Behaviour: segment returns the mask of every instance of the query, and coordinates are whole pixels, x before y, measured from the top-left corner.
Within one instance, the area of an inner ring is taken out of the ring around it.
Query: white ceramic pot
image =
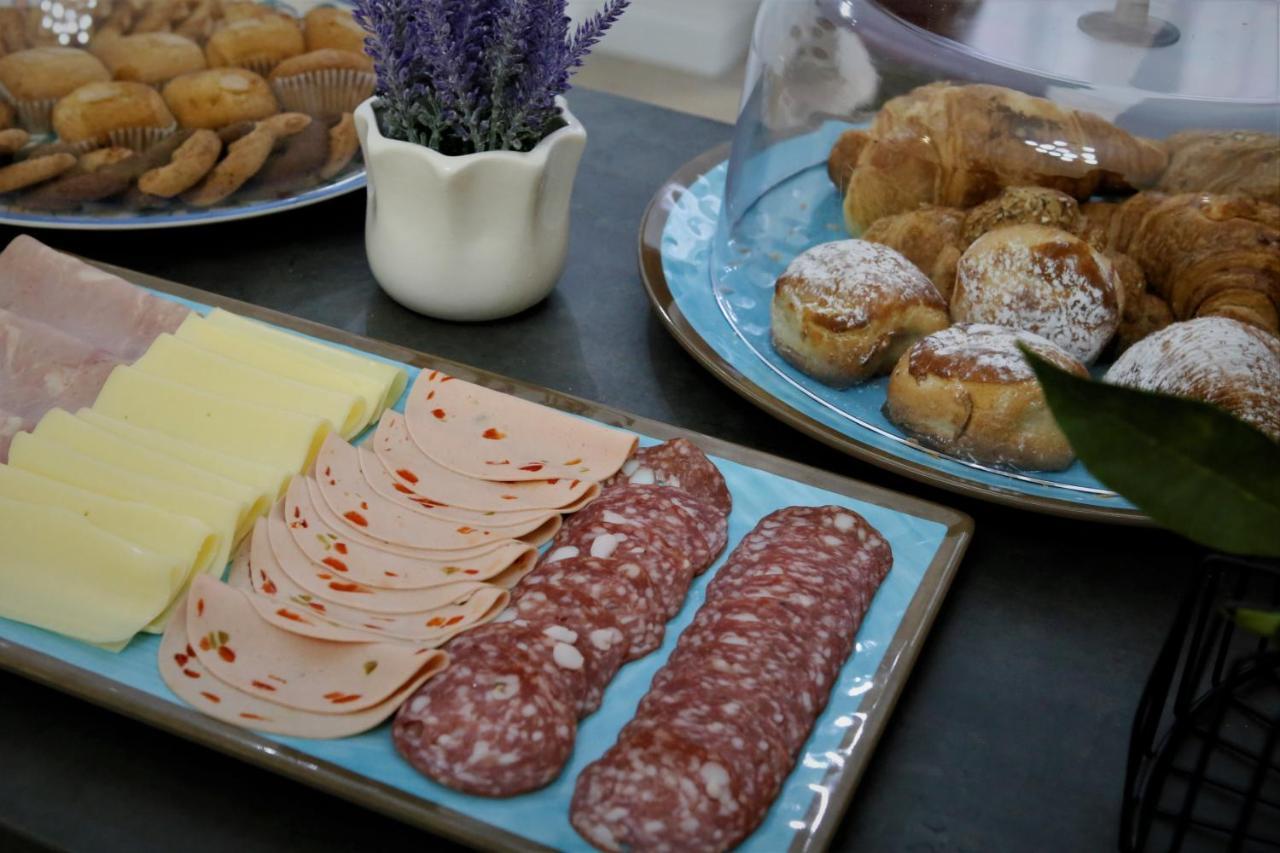
[[[442,319],[476,321],[511,316],[548,296],[563,271],[568,249],[570,196],[587,135],[562,98],[556,100],[566,125],[547,136],[530,152],[497,151],[449,157],[426,147],[384,137],[377,126],[371,99],[357,107],[355,119],[368,176],[366,232],[366,252],[375,279],[394,300],[415,311]]]

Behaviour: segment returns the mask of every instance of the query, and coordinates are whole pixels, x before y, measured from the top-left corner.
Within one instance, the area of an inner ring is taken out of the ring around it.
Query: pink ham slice
[[[31,237],[23,235],[14,238],[0,256],[0,308],[52,326],[89,346],[106,352],[125,362],[131,362],[142,356],[159,333],[176,331],[191,311],[180,304],[156,296],[120,278],[46,246]]]
[[[637,436],[449,376],[438,371],[423,371],[409,392],[405,417],[409,434],[419,449],[442,466],[469,477],[494,481],[521,481],[561,479],[601,482],[617,472],[636,449]]]
[[[0,462],[6,459],[9,440],[19,430],[31,429],[49,409],[59,407],[72,411],[92,404],[111,371],[120,361],[108,353],[85,344],[47,324],[0,308]]]
[[[169,621],[159,649],[158,660],[160,673],[167,686],[178,697],[206,715],[236,725],[261,731],[306,738],[329,739],[351,736],[372,729],[388,718],[415,691],[446,664],[443,656],[432,658],[409,680],[380,703],[356,712],[340,714],[317,714],[288,707],[239,689],[217,678],[199,659],[193,643],[189,642],[185,607],[177,607]]]

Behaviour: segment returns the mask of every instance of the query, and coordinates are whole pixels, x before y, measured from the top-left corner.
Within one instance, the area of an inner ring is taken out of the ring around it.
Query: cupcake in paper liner
[[[48,133],[52,127],[52,114],[59,100],[85,84],[111,80],[110,73],[103,63],[87,51],[74,48],[52,47],[41,47],[19,51],[0,57],[0,96],[13,107],[19,125],[33,134]]]
[[[319,117],[333,117],[353,111],[362,102],[372,96],[375,84],[375,77],[370,59],[365,55],[337,49],[320,49],[285,60],[272,71],[269,81],[284,110],[300,112]]]
[[[108,145],[139,150],[173,133],[176,128],[176,121],[158,91],[142,82],[108,81],[83,85],[59,101],[53,110],[52,121],[53,128],[61,142],[85,150]]]
[[[266,76],[281,62],[304,52],[305,44],[301,29],[296,20],[281,14],[271,14],[260,17],[244,18],[230,21],[218,27],[210,37],[204,48],[208,67],[239,67]]]
[[[204,51],[195,41],[172,32],[148,32],[114,37],[101,43],[95,38],[93,50],[111,72],[113,79],[145,83],[159,87],[174,78],[186,73],[203,70],[207,67]]]

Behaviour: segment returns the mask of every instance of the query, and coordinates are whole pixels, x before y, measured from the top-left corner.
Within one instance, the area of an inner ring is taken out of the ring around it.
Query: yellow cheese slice
[[[176,381],[197,389],[223,395],[248,402],[300,412],[327,420],[335,431],[348,439],[364,428],[366,407],[362,399],[355,395],[303,383],[216,353],[166,333],[156,338],[143,357],[134,363],[135,367],[149,373]]]
[[[116,535],[145,549],[175,559],[178,570],[172,580],[172,591],[175,596],[182,590],[190,576],[213,569],[217,538],[208,525],[193,517],[178,515],[149,505],[102,495],[8,465],[0,465],[0,498],[53,507],[79,515],[106,532]]]
[[[44,415],[33,432],[56,443],[130,471],[227,499],[236,505],[238,515],[235,534],[236,543],[251,529],[255,520],[267,513],[274,502],[274,496],[166,455],[140,444],[129,441],[80,419],[62,409],[52,409]]]
[[[95,643],[124,644],[169,604],[176,560],[144,549],[99,528],[81,516],[58,508],[0,498],[0,605],[1,616]]]
[[[265,492],[278,498],[285,493],[293,473],[280,466],[272,466],[219,452],[157,431],[136,426],[85,408],[76,413],[77,417],[127,440],[166,454],[175,458]]]
[[[281,346],[259,340],[236,329],[219,326],[192,313],[174,335],[178,338],[213,352],[296,381],[358,396],[363,401],[366,422],[372,422],[381,408],[384,392],[381,384],[362,375],[339,372],[324,362]]]
[[[180,383],[152,375],[128,366],[120,366],[113,370],[92,407],[94,411],[139,426],[160,431],[218,451],[301,472],[309,467],[330,429],[326,421],[298,413],[248,403],[219,395],[193,390]]]
[[[127,470],[96,459],[45,438],[21,432],[14,439],[10,449],[9,465],[106,496],[135,501],[168,511],[197,518],[213,530],[217,543],[210,574],[220,577],[228,562],[238,514],[236,505],[228,500]]]
[[[221,327],[231,329],[250,337],[311,357],[345,373],[364,376],[380,384],[383,390],[379,407],[369,417],[370,422],[376,420],[386,408],[393,406],[403,393],[407,384],[407,374],[402,368],[345,349],[284,330],[216,308],[206,316],[208,322]]]

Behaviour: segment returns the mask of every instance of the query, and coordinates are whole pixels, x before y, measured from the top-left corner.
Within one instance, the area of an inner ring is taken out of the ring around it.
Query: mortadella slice
[[[434,371],[422,371],[410,392],[406,408],[407,429],[418,448],[441,465],[469,477],[497,481],[521,481],[555,479],[603,481],[619,470],[636,448],[637,436]]]
[[[405,700],[444,665],[444,660],[434,661],[382,702],[361,711],[341,714],[315,714],[287,707],[238,689],[220,680],[202,664],[188,638],[185,607],[178,607],[160,643],[158,661],[161,677],[175,695],[202,713],[219,720],[259,731],[311,739],[333,739],[351,736],[374,728],[390,717]]]
[[[198,576],[191,586],[186,609],[188,639],[199,661],[221,681],[251,695],[259,695],[276,704],[318,714],[344,714],[379,706],[421,675],[424,670],[438,671],[448,662],[444,653],[392,643],[353,644],[319,641],[286,632],[262,620],[244,593],[208,576]]]
[[[322,563],[330,557],[339,556],[346,564],[350,578],[358,583],[390,589],[418,589],[465,580],[484,581],[510,589],[532,569],[538,553],[533,546],[512,540],[500,540],[472,548],[449,552],[416,550],[394,546],[356,534],[313,493],[314,482],[307,478],[296,478],[290,486],[284,502],[284,516],[289,530],[299,548],[314,562]]]
[[[107,352],[88,345],[47,324],[0,309],[0,410],[6,413],[0,420],[13,422],[15,429],[30,429],[48,410],[58,407],[73,410],[78,407],[91,404],[119,360]],[[0,448],[0,462],[6,458],[4,448]],[[6,431],[0,422],[0,434]]]
[[[598,495],[600,487],[595,482],[579,479],[560,479],[505,482],[478,479],[460,474],[439,464],[420,450],[409,435],[404,415],[389,410],[383,415],[371,443],[375,454],[387,471],[393,474],[397,483],[411,490],[407,494],[446,506],[475,510],[506,512],[531,509],[553,509],[565,513],[577,511]]]
[[[12,240],[0,256],[0,308],[50,325],[91,347],[105,351],[122,361],[130,362],[140,357],[160,333],[175,331],[192,311],[179,303],[159,297],[118,277],[61,252],[55,251],[29,236],[21,235]]]
[[[29,422],[15,413],[0,408],[0,463],[7,460],[9,447],[15,435],[23,430],[33,427],[35,422]]]
[[[317,466],[314,482],[323,501],[349,526],[380,540],[407,547],[447,551],[473,547],[489,540],[540,536],[549,527],[559,528],[559,515],[540,524],[507,529],[501,532],[475,526],[440,520],[408,511],[375,493],[365,483],[354,448],[335,435],[330,435],[322,447],[320,457],[325,460]]]

